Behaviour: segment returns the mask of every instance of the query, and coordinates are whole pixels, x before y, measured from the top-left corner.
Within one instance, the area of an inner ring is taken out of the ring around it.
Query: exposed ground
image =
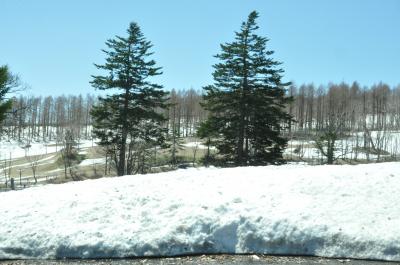
[[[181,265],[261,265],[296,265],[300,264],[307,265],[307,264],[314,265],[318,264],[325,265],[379,265],[396,265],[400,263],[396,262],[374,261],[342,259],[329,259],[317,257],[298,257],[276,256],[248,255],[203,255],[201,256],[175,257],[173,258],[153,258],[149,259],[144,258],[134,259],[122,259],[86,260],[18,260],[0,261],[0,265],[129,265]]]
[[[5,190],[7,182],[7,187],[10,188],[10,175],[14,180],[16,189],[37,185],[53,183],[53,184],[79,180],[90,179],[108,176],[115,176],[116,172],[111,169],[105,172],[104,161],[105,161],[103,149],[95,145],[87,144],[78,150],[83,160],[72,167],[72,171],[77,175],[75,179],[71,178],[69,170],[67,170],[67,177],[65,174],[64,165],[61,158],[60,152],[54,152],[52,144],[40,151],[44,152],[40,155],[26,156],[14,158],[12,152],[8,155],[3,154],[0,164],[0,191]],[[189,143],[179,150],[178,155],[182,160],[196,163],[205,155],[206,149],[197,142],[192,142],[192,139],[187,139]],[[167,159],[168,155],[165,150],[157,154],[158,163],[163,164],[167,164]],[[35,173],[37,184],[35,184],[32,165],[36,162]],[[156,168],[153,169],[155,172],[168,170],[166,168]],[[52,150],[47,153],[47,149]],[[6,180],[5,175],[7,175],[7,181]],[[8,157],[10,155],[11,161]],[[8,158],[4,159],[5,156]]]

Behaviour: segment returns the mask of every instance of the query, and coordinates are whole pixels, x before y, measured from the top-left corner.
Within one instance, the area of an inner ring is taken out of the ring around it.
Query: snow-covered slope
[[[58,185],[51,185],[0,194],[0,258],[49,258],[76,257],[80,258],[173,255],[192,253],[254,253],[312,255],[331,257],[343,257],[400,260],[400,163],[351,166],[310,166],[298,165],[220,169],[191,169],[159,174],[130,176],[94,180]]]

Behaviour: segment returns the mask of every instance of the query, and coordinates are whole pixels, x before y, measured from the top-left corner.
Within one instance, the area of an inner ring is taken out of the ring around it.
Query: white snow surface
[[[83,160],[80,164],[82,166],[87,166],[91,165],[89,166],[96,164],[104,164],[106,160],[104,159],[106,158],[95,158],[93,159],[87,159]]]
[[[107,178],[55,185],[49,185],[17,191],[0,193],[0,259],[29,258],[83,258],[149,256],[167,256],[200,253],[252,253],[310,255],[367,259],[400,260],[400,163],[383,163],[357,166],[317,166],[293,165],[220,169],[214,168],[188,169],[165,173]]]
[[[205,145],[201,143],[203,142],[190,142],[183,144],[183,146],[191,148],[206,149],[208,149],[208,147]],[[213,149],[217,149],[215,147],[211,146],[210,149],[215,150]]]
[[[30,147],[29,148],[25,148],[28,143],[23,142],[19,142],[15,140],[10,141],[0,141],[0,159],[9,159],[11,155],[11,159],[19,158],[23,157],[27,155],[31,156],[38,155],[42,155],[52,153],[54,153],[58,151],[62,148],[62,144],[58,144],[58,146],[55,146],[55,141],[47,142],[48,143],[42,142],[33,142],[29,143]],[[91,140],[81,140],[79,143],[79,148],[86,148],[97,145]]]

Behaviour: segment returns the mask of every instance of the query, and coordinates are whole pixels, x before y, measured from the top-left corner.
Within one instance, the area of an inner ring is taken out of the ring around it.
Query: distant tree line
[[[316,146],[321,148],[329,145],[327,138],[329,131],[337,133],[331,136],[330,144],[334,138],[338,139],[359,131],[360,135],[358,151],[367,150],[378,155],[382,153],[382,144],[390,145],[387,132],[400,130],[400,86],[394,87],[381,83],[368,87],[361,87],[356,81],[352,84],[342,83],[336,84],[332,83],[325,86],[316,86],[312,84],[292,85],[287,89],[286,95],[294,98],[287,106],[287,112],[293,116],[294,120],[290,122],[290,126],[281,132],[289,139],[296,140],[318,140],[322,137],[326,140],[324,146]],[[52,97],[22,96],[10,98],[12,104],[5,116],[5,120],[0,124],[3,132],[3,139],[16,140],[25,143],[36,141],[54,141],[63,142],[67,131],[71,131],[74,135],[74,139],[90,139],[92,135],[92,119],[90,112],[97,99],[95,95],[54,96]],[[161,111],[167,118],[163,124],[168,132],[167,137],[173,145],[177,139],[188,137],[196,137],[200,124],[206,121],[208,113],[202,106],[203,94],[201,90],[187,89],[176,90],[172,89],[167,99],[168,107]],[[375,144],[370,134],[374,131],[380,131],[380,137]],[[178,152],[178,146],[173,146],[172,154]],[[334,162],[334,158],[332,153],[329,163]],[[327,151],[333,151],[334,145]]]
[[[349,84],[343,82],[339,84],[331,83],[326,86],[316,86],[313,84],[306,84],[298,86],[291,85],[287,93],[294,98],[292,103],[288,105],[287,109],[297,122],[291,124],[291,131],[309,133],[324,129],[330,126],[331,116],[339,116],[342,124],[342,130],[351,131],[364,131],[365,127],[371,130],[400,130],[400,85],[396,87],[392,87],[382,82],[369,87],[365,86],[362,87],[356,82]]]
[[[393,133],[400,130],[400,86],[392,87],[381,82],[370,87],[361,86],[356,82],[349,84],[343,82],[339,84],[332,83],[326,86],[316,87],[312,84],[298,86],[291,86],[288,92],[295,99],[287,108],[289,113],[294,116],[296,122],[292,123],[287,133],[289,138],[295,140],[313,140],[319,152],[318,163],[325,163],[332,164],[339,160],[358,161],[362,160],[373,161],[380,161],[384,155],[386,160],[396,160],[399,153],[399,138]],[[302,151],[300,147],[297,152],[301,156]],[[372,156],[376,157],[371,160]]]
[[[73,132],[76,138],[90,138],[92,121],[90,111],[96,100],[96,96],[87,94],[84,98],[82,95],[56,96],[49,96],[43,97],[39,96],[24,96],[14,97],[11,99],[12,105],[10,112],[2,124],[1,128],[3,136],[10,140],[17,140],[21,142],[32,141],[46,141],[61,140],[60,137],[64,136],[67,130]]]
[[[293,101],[287,105],[287,112],[291,114],[295,120],[285,132],[292,132],[298,135],[302,133],[314,133],[327,127],[329,123],[329,117],[334,114],[340,115],[343,122],[343,129],[350,131],[363,131],[365,125],[371,130],[400,130],[400,86],[392,87],[384,83],[362,87],[355,81],[353,84],[341,83],[337,84],[333,83],[323,86],[316,86],[312,84],[292,85],[286,91],[287,95],[293,97]],[[12,103],[4,120],[1,124],[6,136],[11,139],[22,140],[27,138],[40,140],[45,139],[51,140],[56,138],[56,132],[62,132],[69,128],[74,128],[81,138],[90,138],[92,120],[89,112],[98,98],[94,94],[87,95],[51,96],[42,97],[34,96],[22,96],[10,98]],[[207,117],[207,111],[201,105],[203,94],[201,90],[189,89],[172,89],[167,101],[171,104],[163,112],[168,119],[165,123],[166,127],[172,130],[173,126],[177,127],[178,134],[182,137],[188,137],[195,136],[198,127]],[[57,130],[50,130],[51,126]]]

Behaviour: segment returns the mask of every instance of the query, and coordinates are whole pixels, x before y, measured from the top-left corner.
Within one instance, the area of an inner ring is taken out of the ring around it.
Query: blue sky
[[[212,56],[219,52],[219,44],[233,39],[235,32],[253,9],[261,13],[258,22],[260,27],[259,34],[270,38],[269,48],[275,51],[274,58],[284,63],[285,79],[299,84],[312,82],[318,85],[342,81],[351,82],[356,80],[363,85],[370,85],[382,81],[394,86],[400,83],[400,1],[396,0],[273,0],[201,0],[196,1],[182,0],[148,0],[144,1],[126,0],[105,1],[99,0],[66,0],[62,1],[46,0],[0,0],[0,64],[8,64],[13,72],[18,74],[31,88],[30,93],[38,95],[83,94],[96,92],[89,84],[92,74],[98,73],[92,63],[104,63],[104,41],[117,35],[124,35],[131,20],[137,22],[146,36],[153,44],[154,58],[165,73],[156,80],[167,89],[199,88],[212,82],[212,66],[217,60]]]

